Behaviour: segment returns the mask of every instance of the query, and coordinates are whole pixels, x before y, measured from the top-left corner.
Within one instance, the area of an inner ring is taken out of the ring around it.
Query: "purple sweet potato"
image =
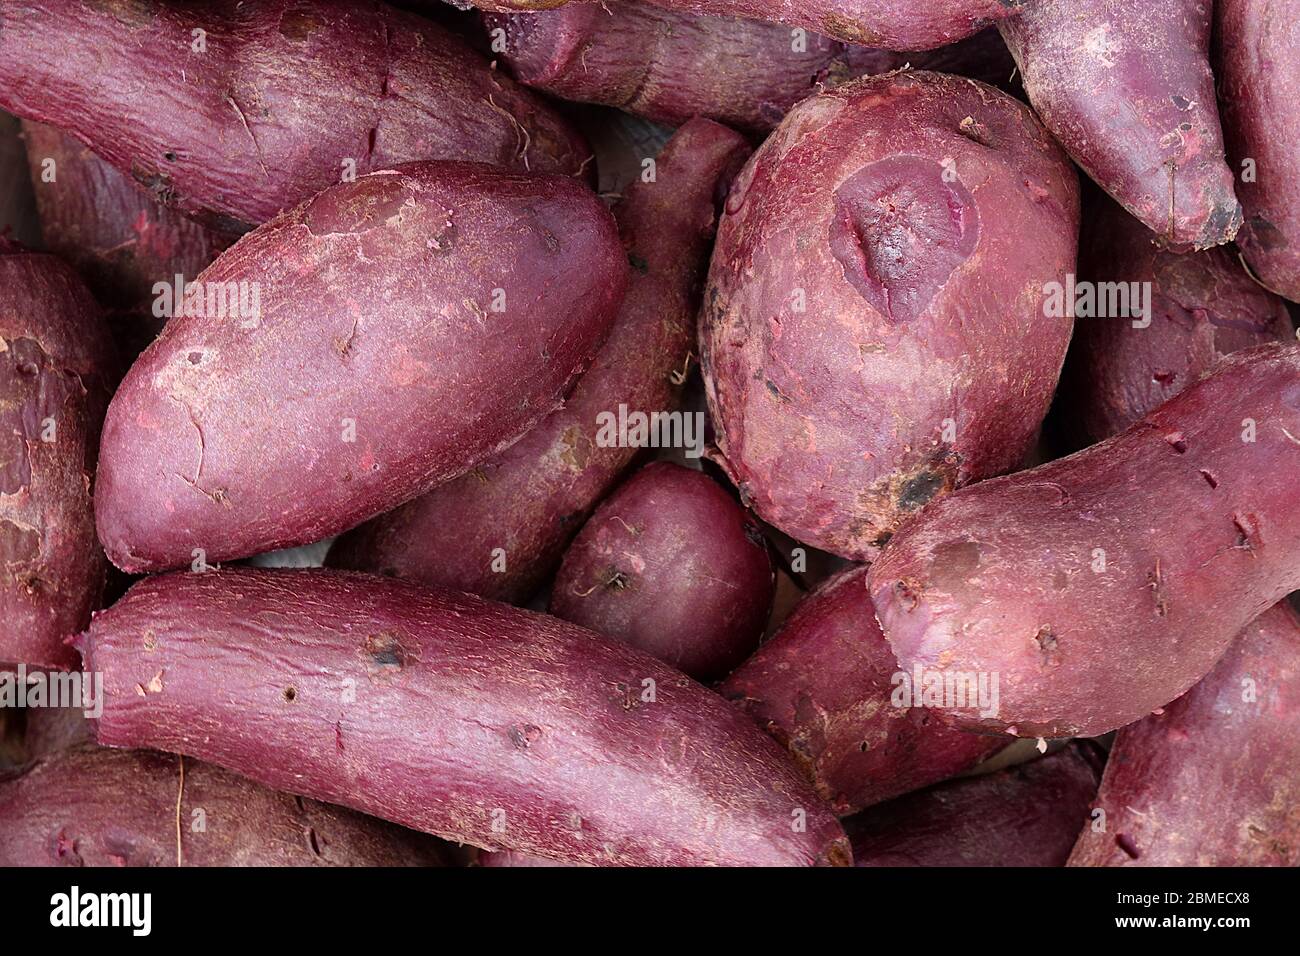
[[[778,633],[719,687],[721,694],[735,701],[787,749],[837,815],[844,815],[961,773],[1006,744],[1002,739],[948,728],[926,708],[896,696],[902,686],[898,668],[879,628],[866,587],[866,569],[854,566],[833,577],[803,600]]]
[[[0,866],[166,867],[171,866],[437,866],[442,864],[438,840],[344,809],[272,791],[215,766],[148,751],[116,751],[83,744],[41,759],[17,774],[0,779]]]
[[[1020,69],[1028,96],[1042,120],[1086,172],[1168,245],[1180,249],[1206,249],[1232,240],[1241,224],[1241,210],[1233,191],[1233,176],[1226,163],[1209,54],[1212,3],[1208,0],[1162,0],[1156,3],[1135,3],[1130,0],[1036,0],[1019,15],[999,25]]]
[[[456,592],[354,573],[324,570],[277,571],[230,568],[146,578],[95,620],[81,642],[87,670],[104,674],[104,711],[96,726],[99,743],[188,753],[270,786],[338,804],[484,849],[510,849],[575,862],[628,865],[848,863],[844,832],[775,744],[718,696],[641,651],[568,623]]]
[[[1216,5],[1216,74],[1228,152],[1239,175],[1236,189],[1243,206],[1245,220],[1236,241],[1253,272],[1264,285],[1291,300],[1300,302],[1300,159],[1294,144],[1300,140],[1300,76],[1294,66],[1300,58],[1300,7],[1292,0],[1217,0]]]
[[[552,588],[550,610],[556,616],[631,644],[705,683],[725,675],[757,647],[772,605],[775,578],[767,545],[757,525],[721,486],[703,473],[668,462],[654,462],[638,471],[601,504],[567,550]]]
[[[1123,729],[1117,735],[1096,802],[1103,813],[1082,830],[1069,862],[1073,866],[1300,866],[1300,616],[1284,601],[1249,624],[1206,678],[1163,710]]]
[[[67,668],[76,664],[77,656],[63,641],[83,628],[103,595],[108,565],[95,537],[91,487],[100,430],[117,368],[112,345],[96,302],[72,269],[54,256],[27,252],[0,236],[0,666],[20,663],[49,668]]]
[[[1066,407],[1092,441],[1102,440],[1126,428],[1197,380],[1227,354],[1259,344],[1295,338],[1285,302],[1251,280],[1235,257],[1221,248],[1180,255],[1157,247],[1149,230],[1100,193],[1087,206],[1081,243],[1079,278],[1100,292],[1103,283],[1138,283],[1149,292],[1149,316],[1112,315],[1078,318],[1061,384]]]
[[[0,6],[0,108],[66,129],[164,203],[219,229],[239,232],[261,223],[335,182],[407,161],[437,159],[488,162],[518,170],[578,174],[590,159],[584,143],[552,109],[496,71],[458,38],[429,20],[376,3],[355,4],[340,0],[207,0],[179,6],[138,0],[33,0]]]
[[[703,369],[723,466],[761,517],[799,540],[850,559],[869,558],[898,526],[929,500],[953,488],[1013,468],[1032,446],[1056,384],[1071,332],[1071,319],[1046,316],[1046,286],[1063,280],[1076,262],[1079,181],[1066,158],[1025,105],[976,81],[925,72],[906,72],[861,80],[802,101],[755,154],[733,188],[718,232],[701,319]]]
[[[1089,741],[1079,741],[1047,756],[995,772],[951,781],[876,806],[844,822],[854,848],[855,865],[869,867],[916,866],[1010,866],[1063,867],[1098,789],[1104,752]]]
[[[195,280],[204,300],[175,318],[131,369],[114,398],[105,423],[96,505],[99,536],[110,558],[125,571],[145,571],[234,558],[323,539],[397,505],[497,454],[554,409],[600,347],[624,290],[628,266],[611,216],[594,194],[571,177],[512,174],[480,163],[413,163],[332,187],[240,240]],[[241,308],[234,317],[212,304],[216,292],[238,289]]]
[[[1214,371],[1112,439],[1029,471],[981,483],[936,501],[893,539],[868,574],[871,594],[886,636],[901,666],[964,682],[977,675],[999,682],[999,707],[996,716],[979,715],[953,701],[945,713],[965,726],[1023,736],[1098,735],[1130,723],[1179,696],[1205,675],[1247,623],[1300,585],[1300,345],[1269,344],[1237,352],[1221,361]]]
[[[338,539],[328,559],[333,566],[393,574],[515,603],[527,600],[553,572],[568,542],[637,454],[638,449],[599,441],[601,413],[616,414],[621,406],[645,415],[678,409],[684,370],[689,367],[700,284],[715,227],[717,206],[749,150],[740,135],[702,118],[684,125],[657,158],[655,182],[634,182],[615,211],[633,268],[626,295],[607,342],[564,405],[497,458]]]

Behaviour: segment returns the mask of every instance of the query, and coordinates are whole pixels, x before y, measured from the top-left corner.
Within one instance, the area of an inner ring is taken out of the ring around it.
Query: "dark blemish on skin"
[[[1176,94],[1171,97],[1171,101],[1175,108],[1181,111],[1185,111],[1191,107],[1192,101],[1180,95]]]
[[[1212,489],[1217,489],[1218,485],[1218,481],[1212,473],[1203,469],[1199,472]]]
[[[1129,835],[1121,833],[1116,835],[1115,840],[1117,847],[1133,860],[1139,859],[1141,854],[1133,840]]]
[[[647,260],[632,251],[628,251],[627,258],[630,266],[642,275],[649,273]]]
[[[945,475],[926,470],[908,480],[901,489],[898,500],[898,506],[906,510],[914,510],[929,502],[945,485]]]
[[[526,750],[541,737],[542,731],[540,727],[532,724],[512,725],[508,730],[508,736],[515,749]]]
[[[134,163],[131,169],[131,177],[148,192],[161,204],[170,206],[173,202],[175,194],[171,179],[165,174],[150,171]]]
[[[880,534],[872,543],[877,547],[884,547],[893,536],[893,532],[887,531]]]
[[[1255,536],[1255,529],[1249,519],[1235,514],[1232,520],[1237,533],[1235,547],[1242,550],[1253,551],[1254,547],[1252,540]]]
[[[1175,372],[1163,371],[1156,371],[1153,375],[1153,381],[1163,385],[1167,385],[1173,382],[1176,377]]]
[[[307,830],[307,841],[310,852],[317,858],[323,857],[319,844],[316,832],[314,828],[309,827]]]
[[[187,359],[190,364],[197,365],[201,363],[203,356],[201,352],[197,351],[193,351],[188,354]]]
[[[1152,591],[1155,602],[1155,612],[1158,617],[1166,617],[1168,613],[1168,604],[1162,593],[1163,579],[1160,565],[1158,560],[1154,569],[1148,576],[1148,586]]]
[[[765,546],[766,542],[759,528],[752,522],[746,521],[743,526],[743,531],[746,538],[750,543],[760,547]]]
[[[359,651],[367,667],[367,674],[371,679],[398,674],[404,669],[410,655],[407,649],[400,641],[398,635],[391,632],[383,632],[367,636]]]
[[[291,686],[284,689],[283,694],[283,698],[286,702],[291,703],[295,701],[297,696],[297,692],[295,688]]]
[[[1181,454],[1186,453],[1188,447],[1184,436],[1181,432],[1173,432],[1164,436],[1165,441],[1176,453]]]
[[[1058,638],[1049,626],[1044,625],[1040,627],[1036,633],[1034,638],[1040,649],[1045,654],[1049,654],[1057,650],[1058,646]]]
[[[163,154],[163,158],[168,162],[175,162],[177,159],[177,154],[173,152],[169,151]]]
[[[631,686],[623,682],[619,682],[612,685],[615,692],[612,699],[627,712],[636,709],[640,702],[638,697]]]
[[[780,401],[788,404],[790,401],[780,390],[776,384],[769,379],[764,379],[765,386],[770,393]]]
[[[913,611],[919,602],[920,589],[911,583],[898,579],[893,586],[893,592],[905,611]]]
[[[985,124],[979,122],[969,115],[959,122],[958,132],[967,139],[989,148],[995,148],[995,142],[991,132]]]

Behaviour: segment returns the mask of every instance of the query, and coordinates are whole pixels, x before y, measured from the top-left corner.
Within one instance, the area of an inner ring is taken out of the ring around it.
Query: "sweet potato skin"
[[[83,628],[103,595],[108,565],[95,537],[91,486],[100,429],[117,369],[113,349],[96,302],[72,269],[52,255],[28,252],[0,237],[0,666],[19,663],[63,670],[76,665],[77,654],[62,642]]]
[[[226,569],[199,574],[179,573],[145,579],[93,622],[82,643],[86,668],[104,673],[105,710],[97,726],[99,743],[191,753],[269,786],[348,806],[411,827],[488,849],[513,849],[568,861],[610,865],[795,864],[848,861],[843,831],[776,746],[721,698],[646,654],[563,621],[445,590],[341,571]]]
[[[1300,866],[1300,617],[1284,600],[1249,624],[1206,678],[1161,711],[1124,728],[1116,736],[1096,804],[1105,811],[1105,830],[1084,827],[1068,863],[1073,866]]]
[[[710,120],[696,119],[684,125],[658,155],[655,182],[635,182],[614,211],[632,268],[626,295],[604,345],[563,406],[494,459],[337,539],[327,559],[331,566],[396,575],[514,603],[526,601],[556,569],[565,548],[596,505],[631,464],[639,449],[599,443],[598,415],[617,412],[620,405],[645,413],[676,410],[680,406],[682,377],[691,360],[699,293],[721,198],[750,150],[740,135]],[[496,547],[505,553],[504,571],[492,558]]]
[[[1300,586],[1300,515],[1294,507],[1300,470],[1300,345],[1268,344],[1224,358],[1215,370],[1121,434],[1073,455],[1009,477],[994,479],[937,501],[893,539],[868,576],[880,622],[901,666],[946,674],[997,675],[1001,708],[996,717],[982,718],[965,709],[950,708],[949,716],[966,726],[1023,736],[1094,736],[1128,724],[1179,696],[1208,672],[1247,622]]]
[[[1105,753],[1089,741],[1078,741],[1044,757],[991,773],[951,781],[880,804],[844,822],[854,846],[855,867],[928,866],[1012,866],[1057,867],[1065,865],[1080,826],[1087,820],[1090,805],[1097,793]]]
[[[733,701],[785,746],[834,812],[842,816],[962,773],[1006,744],[1002,739],[948,728],[924,707],[895,706],[892,697],[898,668],[878,626],[866,586],[866,568],[853,566],[825,582],[797,606],[780,631],[720,685],[719,692]]]
[[[345,0],[211,0],[177,7],[138,0],[36,0],[0,9],[0,108],[65,129],[162,201],[214,227],[241,233],[345,177],[349,170],[359,175],[408,161],[434,159],[489,162],[521,171],[579,173],[590,158],[584,143],[554,111],[498,73],[454,35],[428,20],[375,3],[350,3]],[[194,50],[194,29],[205,31],[203,51]]]
[[[567,550],[552,588],[550,610],[554,615],[637,647],[704,683],[721,677],[747,657],[759,643],[772,605],[775,578],[767,545],[758,526],[724,489],[705,474],[670,462],[654,462],[639,470],[601,504]]]
[[[355,812],[269,790],[217,767],[185,759],[183,785],[179,757],[142,751],[116,751],[84,744],[41,759],[13,778],[0,780],[0,866],[170,867],[175,866],[441,866],[437,840]],[[195,831],[195,811],[201,811],[202,829]]]
[[[1244,208],[1245,221],[1236,241],[1254,274],[1267,287],[1293,301],[1300,301],[1300,180],[1300,161],[1293,146],[1300,137],[1300,81],[1293,67],[1300,55],[1300,22],[1295,4],[1284,0],[1220,0],[1215,5],[1216,74],[1228,152],[1238,176],[1236,190]],[[1254,160],[1253,178],[1244,176],[1243,161]]]
[[[332,187],[242,239],[199,276],[199,286],[212,289],[242,282],[260,290],[260,317],[177,316],[131,369],[110,405],[104,433],[96,506],[99,535],[109,556],[124,571],[147,571],[192,564],[196,547],[212,562],[320,540],[355,525],[463,472],[505,448],[555,407],[599,348],[625,288],[627,265],[612,218],[597,197],[571,177],[510,174],[484,164],[414,163]],[[509,383],[510,402],[501,400],[502,383]]]
[[[1212,72],[1208,60],[1212,4],[1207,0],[1168,0],[1150,5],[1120,0],[1036,0],[1019,15],[998,25],[1023,75],[1024,87],[1039,116],[1081,167],[1165,243],[1176,249],[1206,249],[1232,240],[1241,225],[1241,210],[1235,196],[1233,175],[1226,164]]]
[[[722,464],[759,516],[799,540],[850,559],[869,559],[901,522],[938,493],[1015,467],[1030,448],[1052,397],[1071,332],[1070,318],[1047,318],[1045,286],[1073,269],[1077,246],[1078,182],[1067,159],[1024,105],[976,81],[924,72],[907,72],[864,79],[802,101],[755,154],[733,188],[717,236],[701,319],[702,366]]]

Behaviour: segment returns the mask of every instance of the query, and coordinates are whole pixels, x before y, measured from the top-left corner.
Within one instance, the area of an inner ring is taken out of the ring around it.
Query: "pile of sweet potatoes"
[[[340,0],[34,0],[0,5],[0,865],[279,866],[1298,866],[1300,858],[1300,620],[1287,597],[1300,589],[1300,216],[1298,13],[1283,2],[903,0],[483,0],[471,14]]]

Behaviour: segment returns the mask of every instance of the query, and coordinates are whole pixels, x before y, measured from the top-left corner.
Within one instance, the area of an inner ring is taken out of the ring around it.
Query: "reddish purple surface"
[[[998,675],[1000,710],[992,719],[955,707],[948,712],[963,725],[1025,736],[1098,735],[1130,723],[1182,694],[1208,672],[1245,624],[1300,585],[1300,361],[1300,346],[1273,344],[1238,352],[1221,361],[1215,371],[1114,438],[1033,470],[979,484],[938,500],[893,539],[870,571],[870,588],[880,621],[901,666],[948,674]],[[1255,441],[1243,441],[1253,423]]]
[[[228,768],[268,786],[346,806],[460,842],[581,862],[628,865],[800,865],[849,862],[844,832],[777,746],[721,698],[641,651],[565,622],[465,595],[362,574],[323,570],[272,571],[236,568],[147,578],[94,621],[82,644],[86,669],[104,673],[105,706],[97,728],[99,743],[183,752]]]
[[[1015,467],[1032,445],[1056,384],[1070,335],[1071,320],[1045,316],[1045,283],[1064,280],[1075,264],[1078,217],[1077,176],[1063,154],[1024,104],[975,81],[921,71],[863,79],[801,102],[756,153],[732,189],[716,242],[701,320],[703,368],[722,464],[760,516],[798,540],[851,559],[869,558],[898,526],[935,495]]]
[[[198,278],[205,287],[234,282],[258,283],[262,315],[253,328],[244,317],[177,316],[131,369],[111,404],[104,431],[96,504],[99,535],[112,561],[126,571],[144,571],[191,565],[197,547],[211,563],[323,539],[393,507],[497,454],[554,409],[599,349],[623,295],[628,268],[613,220],[596,196],[571,177],[512,174],[483,164],[418,163],[335,186],[243,238]],[[505,312],[492,311],[497,289],[504,290]]]
[[[1083,828],[1069,863],[1076,866],[1300,866],[1300,616],[1284,601],[1249,624],[1210,674],[1195,687],[1158,713],[1122,729],[1116,738],[1095,805],[1105,811],[1105,829]]]

